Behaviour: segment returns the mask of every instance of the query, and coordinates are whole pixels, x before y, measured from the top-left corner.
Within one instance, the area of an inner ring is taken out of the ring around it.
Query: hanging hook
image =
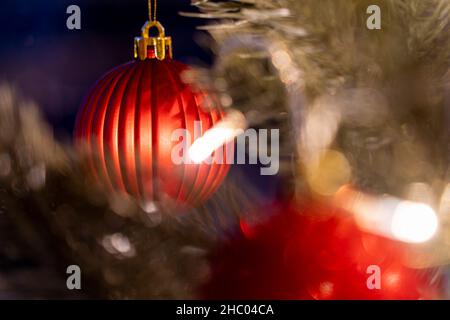
[[[156,15],[157,5],[157,1],[155,0],[153,2],[153,14],[152,11],[152,0],[148,0],[148,7],[149,21],[156,21]]]
[[[159,60],[164,60],[167,54],[172,59],[172,41],[171,37],[165,37],[165,30],[161,23],[155,20],[153,21],[147,21],[144,25],[141,30],[141,37],[136,37],[134,47],[134,57],[143,60],[149,58],[148,53],[149,47],[153,49],[154,56]],[[155,37],[149,37],[149,30],[154,27],[158,30],[158,35]]]

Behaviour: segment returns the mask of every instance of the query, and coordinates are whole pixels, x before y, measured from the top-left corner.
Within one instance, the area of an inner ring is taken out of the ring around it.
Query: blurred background
[[[29,297],[72,297],[65,287],[65,267],[72,262],[86,270],[87,291],[83,297],[132,298],[212,298],[365,299],[414,299],[447,297],[450,237],[449,202],[449,111],[450,3],[446,0],[376,0],[196,1],[192,7],[189,0],[159,0],[157,18],[174,41],[174,58],[197,68],[192,81],[217,95],[228,115],[238,112],[246,121],[228,121],[229,128],[279,128],[281,170],[276,176],[261,176],[259,164],[233,166],[220,188],[207,202],[179,215],[154,200],[144,206],[131,198],[88,184],[89,178],[80,171],[82,160],[71,148],[75,118],[83,98],[101,75],[115,67],[133,59],[133,40],[148,17],[147,0],[45,1],[6,0],[0,3],[0,81],[11,84],[0,88],[0,298]],[[375,258],[390,272],[384,292],[375,293],[366,286],[366,266]],[[366,8],[375,2],[383,9],[382,30],[368,30]],[[81,30],[68,30],[66,8],[72,4],[81,7]],[[45,119],[28,105],[27,100],[35,102]],[[197,290],[206,281],[206,296]],[[179,16],[181,11],[195,13],[188,17]],[[208,33],[195,29],[207,24]]]

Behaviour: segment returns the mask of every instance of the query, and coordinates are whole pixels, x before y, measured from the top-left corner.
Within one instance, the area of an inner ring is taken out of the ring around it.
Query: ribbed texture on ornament
[[[213,108],[210,112],[202,109],[203,100],[215,101],[200,91],[195,90],[181,81],[181,73],[188,67],[171,59],[162,60],[149,59],[142,61],[134,61],[115,68],[100,79],[94,86],[84,102],[78,115],[75,132],[76,144],[87,146],[89,165],[89,171],[97,180],[105,182],[109,188],[133,195],[140,200],[149,201],[160,201],[168,197],[180,203],[197,204],[206,200],[218,187],[228,172],[229,165],[215,161],[210,164],[174,164],[171,157],[172,148],[180,141],[172,141],[172,133],[177,129],[186,129],[191,137],[191,142],[203,134],[221,119],[223,115],[219,108]],[[194,129],[196,120],[201,123],[200,132]],[[222,146],[223,159],[226,159],[227,148]],[[218,160],[220,153],[215,151],[213,159]]]

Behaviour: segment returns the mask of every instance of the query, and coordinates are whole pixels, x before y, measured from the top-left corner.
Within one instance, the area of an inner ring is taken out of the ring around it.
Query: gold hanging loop
[[[161,23],[155,20],[150,20],[145,23],[141,30],[141,37],[136,37],[134,43],[134,57],[143,60],[147,58],[152,58],[153,56],[149,56],[149,49],[152,49],[154,56],[159,60],[164,60],[168,56],[172,59],[172,41],[171,37],[166,37],[164,28]],[[158,31],[158,35],[155,37],[150,37],[149,32],[151,28],[156,28]]]
[[[161,23],[157,21],[147,21],[144,25],[141,30],[142,37],[149,37],[149,30],[154,27],[158,30],[158,37],[163,38],[165,37],[165,30]]]

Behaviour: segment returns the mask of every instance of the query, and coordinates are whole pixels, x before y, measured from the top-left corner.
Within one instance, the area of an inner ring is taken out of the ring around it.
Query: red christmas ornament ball
[[[185,129],[192,141],[200,136],[222,119],[223,114],[217,106],[205,110],[202,105],[214,103],[214,98],[182,81],[182,73],[188,70],[187,66],[171,58],[171,48],[165,46],[165,55],[161,56],[161,49],[156,46],[147,48],[147,55],[141,58],[136,53],[136,59],[112,70],[102,77],[93,87],[84,102],[78,115],[75,132],[76,144],[87,150],[90,175],[107,184],[111,189],[132,195],[143,201],[160,201],[173,200],[176,205],[194,205],[205,201],[219,186],[227,173],[229,166],[224,163],[175,163],[170,156],[174,147],[181,142],[182,138],[173,140],[172,134],[178,129]],[[160,35],[156,41],[171,39]],[[224,145],[222,152],[226,156],[226,149]]]
[[[273,214],[269,220],[259,225],[252,226],[245,221],[241,221],[239,233],[234,236],[211,256],[211,277],[201,290],[202,297],[209,299],[314,299],[320,300],[367,299],[423,299],[436,298],[438,290],[437,285],[430,285],[430,274],[406,267],[404,263],[406,245],[391,240],[360,231],[350,215],[327,206],[316,204],[299,205],[279,203],[263,210]],[[377,284],[373,267],[379,268],[379,288],[373,286]]]

